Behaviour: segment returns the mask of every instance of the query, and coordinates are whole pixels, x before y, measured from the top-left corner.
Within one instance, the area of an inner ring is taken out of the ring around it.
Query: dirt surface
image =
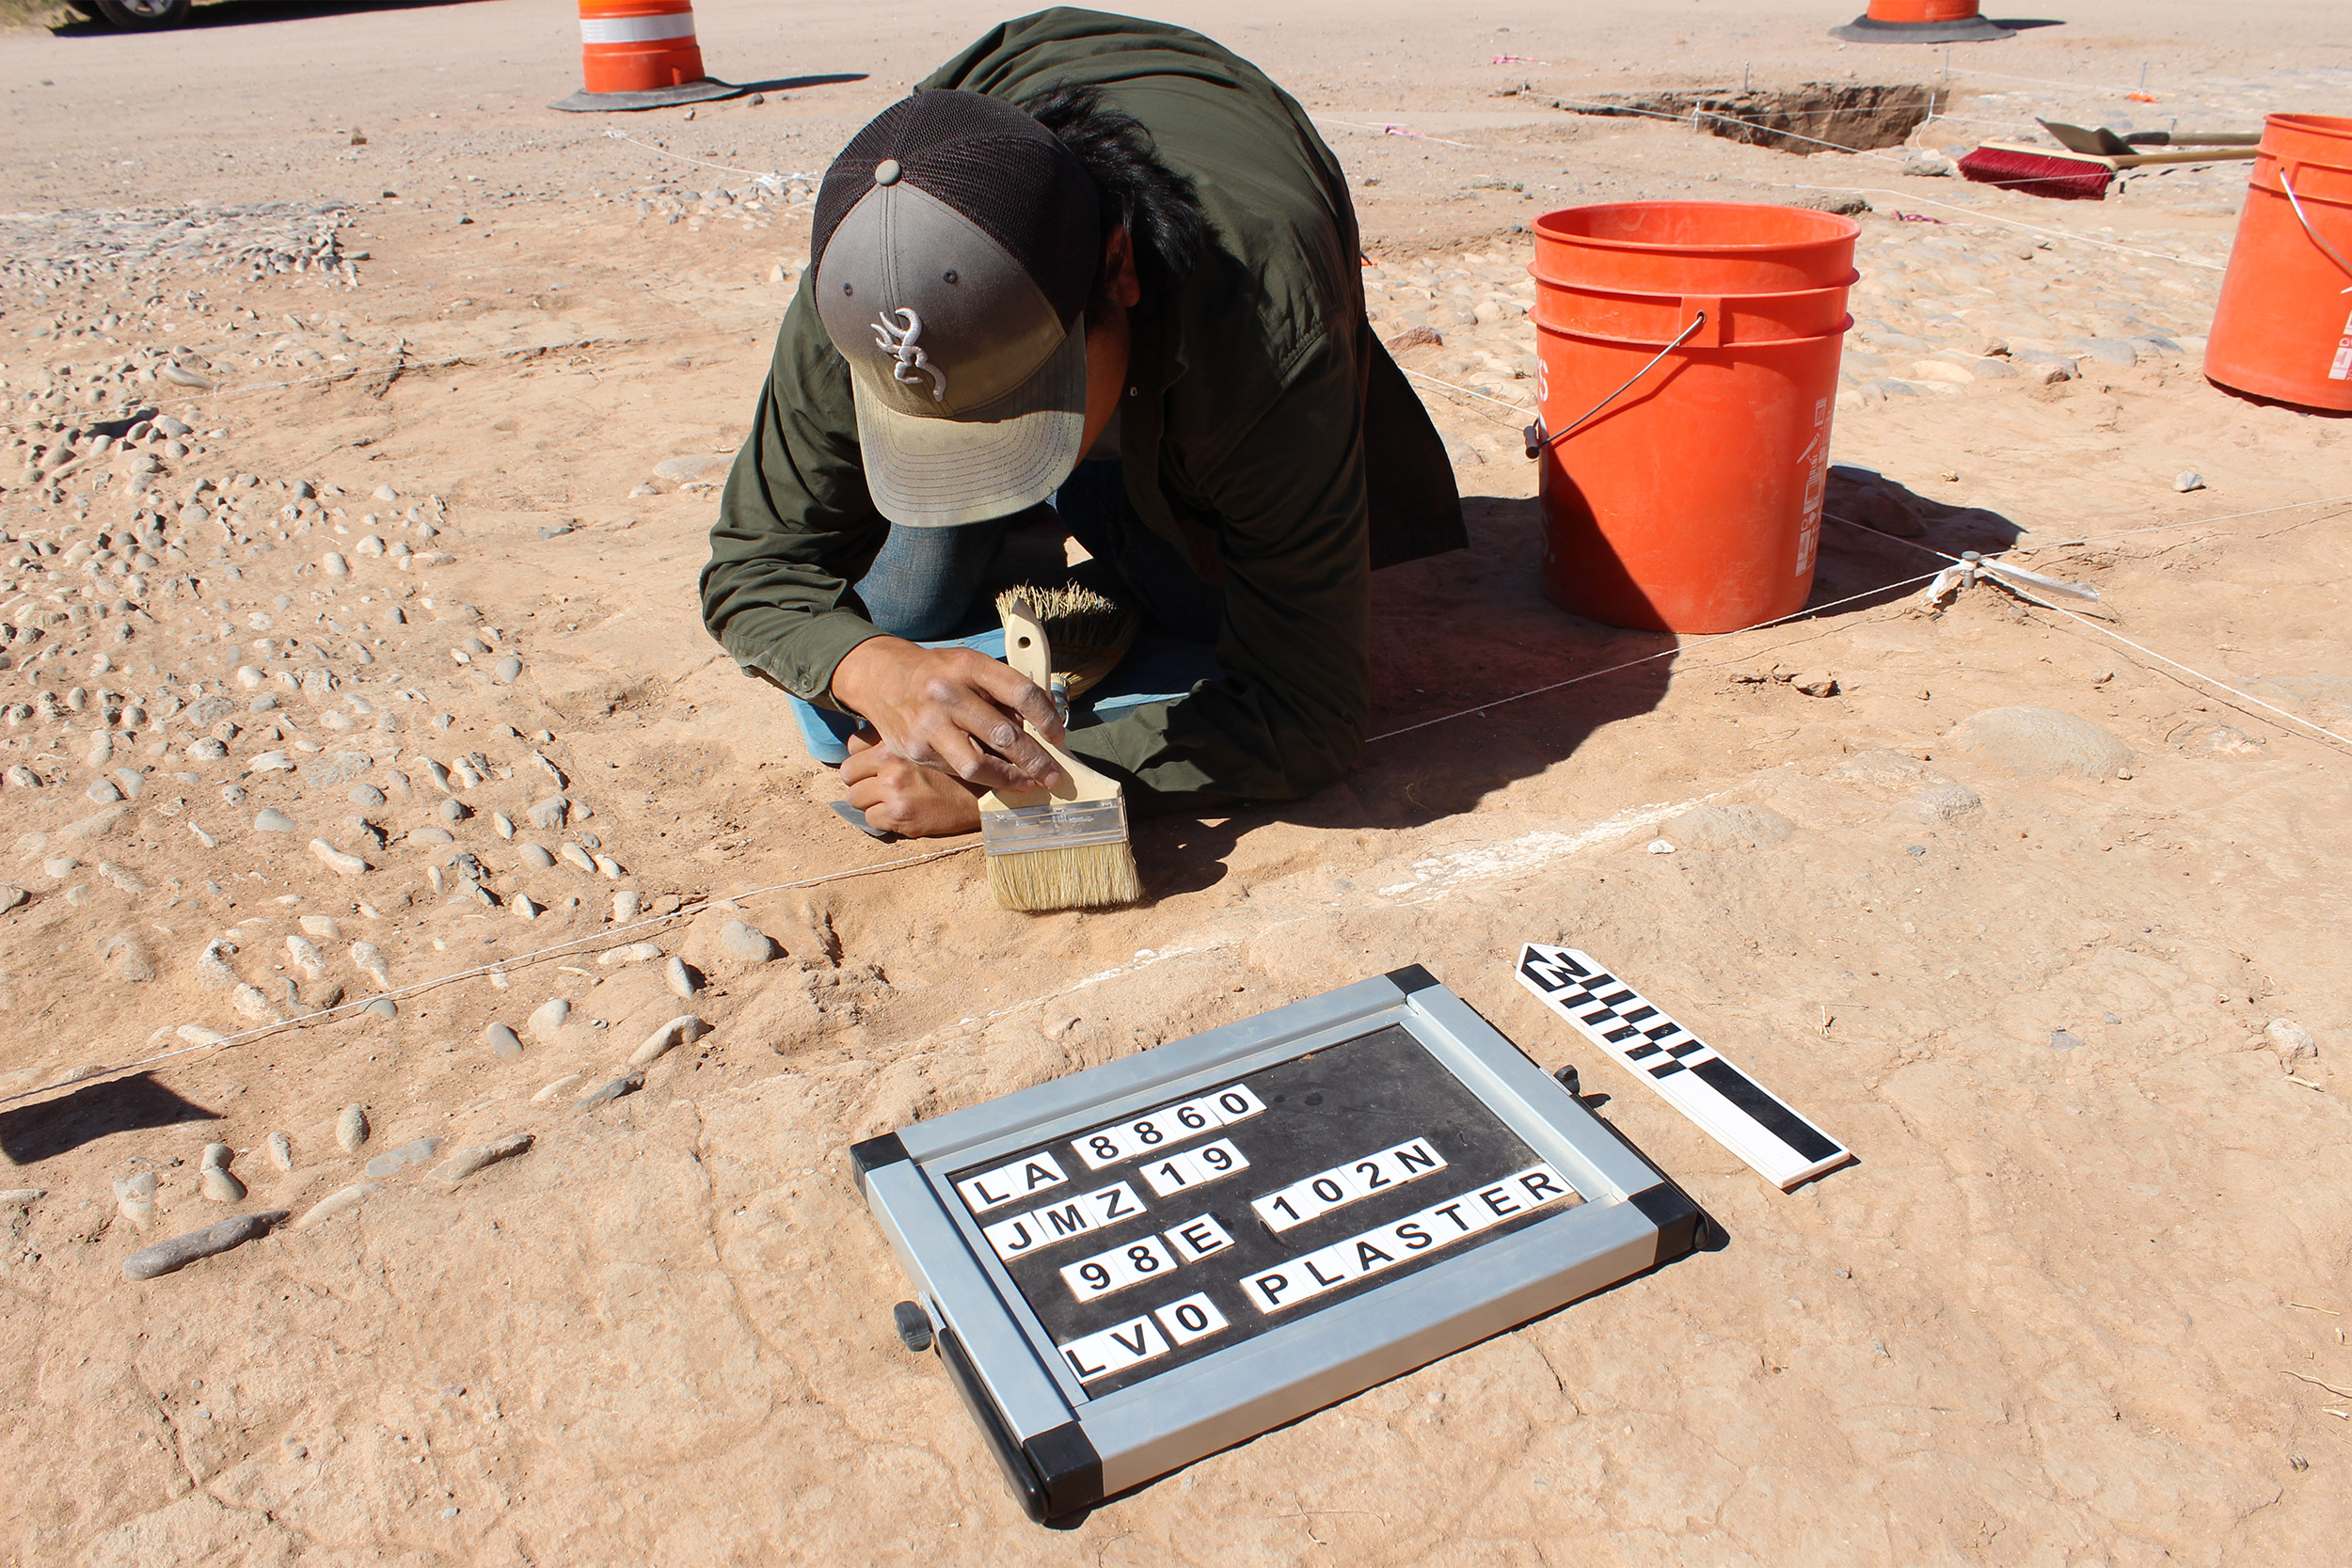
[[[2101,204],[2043,203],[1919,171],[2034,116],[2154,129],[2343,103],[2352,28],[2334,6],[2086,2],[2005,43],[1942,53],[1835,44],[1845,4],[1537,6],[1179,8],[1299,95],[1357,181],[1376,323],[1430,398],[1470,502],[1471,548],[1380,575],[1375,742],[1359,774],[1293,809],[1140,827],[1141,906],[1036,919],[994,908],[976,852],[794,888],[913,854],[847,832],[774,691],[739,676],[699,628],[691,589],[713,501],[806,251],[807,182],[847,134],[998,13],[711,3],[697,17],[711,68],[765,98],[610,120],[547,112],[576,82],[572,13],[556,4],[338,8],[233,3],[161,38],[76,27],[0,35],[0,1551],[30,1562],[2266,1563],[2338,1560],[2352,1516],[2352,1132],[2342,866],[2352,838],[2351,732],[2344,424],[2223,394],[2198,372],[2244,169],[2146,172]],[[1590,1101],[1720,1220],[1729,1241],[1041,1531],[1019,1519],[938,1364],[898,1347],[889,1311],[907,1288],[848,1175],[850,1142],[1417,961],[1549,1067],[1580,1065]],[[1771,201],[1866,200],[1814,617],[1682,645],[1564,614],[1536,591],[1527,224],[1551,207],[1656,196]],[[1592,951],[1857,1151],[1860,1163],[1785,1196],[1576,1040],[1511,979],[1527,940]],[[1781,91],[1807,84],[1931,84],[1939,117],[1879,153],[1801,156],[1577,106],[1613,93]],[[2010,548],[2010,560],[2101,595],[1919,594],[1952,552]],[[181,1272],[126,1280],[133,1253],[236,1214],[293,1218]],[[577,1110],[691,1015],[631,1092]]]

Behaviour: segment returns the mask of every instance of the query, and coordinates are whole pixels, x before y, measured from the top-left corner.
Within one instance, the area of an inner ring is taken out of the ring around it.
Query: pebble
[[[304,1213],[294,1225],[298,1229],[311,1227],[358,1206],[382,1188],[379,1183],[362,1182],[342,1188],[322,1199]]]
[[[46,1195],[47,1188],[21,1188],[0,1191],[0,1207],[28,1207]]]
[[[584,1080],[587,1075],[583,1072],[574,1072],[559,1078],[541,1087],[532,1098],[533,1103],[544,1103],[562,1095]]]
[[[555,863],[555,856],[540,845],[525,843],[517,851],[517,858],[525,866],[542,870],[552,868]]]
[[[0,884],[0,913],[8,912],[28,902],[30,895],[25,889],[15,884]]]
[[[335,920],[330,917],[316,915],[302,915],[298,922],[307,936],[323,940],[339,940],[341,934]]]
[[[226,1144],[215,1143],[206,1146],[201,1164],[201,1195],[209,1201],[230,1203],[243,1201],[246,1196],[246,1185],[228,1169],[231,1151]]]
[[[510,906],[517,918],[527,921],[535,920],[544,910],[527,895],[517,895],[513,899]]]
[[[545,1043],[554,1042],[569,1016],[572,1007],[567,1000],[559,997],[549,999],[531,1015],[529,1025],[534,1037]]]
[[[780,956],[782,949],[765,933],[744,921],[729,921],[720,934],[720,945],[728,957],[748,962],[760,963],[769,961]]]
[[[682,1015],[660,1025],[628,1059],[631,1068],[641,1068],[650,1064],[677,1045],[691,1043],[709,1031],[710,1025],[693,1015]]]
[[[290,832],[298,831],[296,823],[286,814],[275,808],[265,808],[256,815],[253,823],[253,832]]]
[[[346,1106],[340,1114],[336,1124],[335,1136],[340,1147],[347,1152],[357,1152],[367,1141],[371,1132],[370,1122],[361,1104],[354,1103]]]
[[[437,815],[445,821],[452,823],[463,822],[472,815],[470,809],[462,801],[453,797],[442,800],[437,808]]]
[[[142,1281],[174,1272],[202,1259],[222,1253],[262,1235],[288,1218],[290,1211],[275,1210],[230,1217],[210,1227],[139,1249],[125,1259],[121,1268],[126,1280]]]
[[[322,568],[328,577],[344,577],[349,575],[349,566],[343,556],[336,552],[329,552],[323,558]]]
[[[144,784],[144,775],[133,768],[127,768],[117,769],[114,777],[123,798],[135,800],[142,794]]]
[[[305,937],[289,934],[285,943],[290,958],[309,978],[320,978],[326,973],[326,960],[317,948]]]
[[[509,1024],[494,1021],[485,1027],[485,1038],[496,1056],[504,1060],[519,1059],[524,1053],[524,1049],[516,1033]]]
[[[369,1161],[365,1168],[365,1175],[372,1180],[381,1179],[423,1163],[433,1157],[444,1141],[437,1137],[421,1137],[377,1156]]]
[[[699,977],[678,956],[671,956],[664,966],[665,984],[672,993],[681,998],[691,999],[701,990]]]
[[[625,925],[636,920],[643,907],[643,895],[636,890],[620,890],[613,895],[613,916],[615,923]],[[7,907],[4,897],[0,897],[0,910]]]
[[[93,802],[102,805],[113,803],[121,799],[121,793],[111,781],[102,779],[90,784],[86,791],[86,797]]]
[[[1905,803],[1905,810],[1917,820],[1931,823],[1954,821],[1981,810],[1984,800],[1976,790],[1956,783],[1947,783],[1924,788],[1912,796]]]
[[[1949,732],[1948,739],[2026,777],[2047,778],[2069,772],[2094,779],[2110,778],[2133,762],[2133,752],[2106,729],[2061,710],[2034,706],[2013,706],[1984,710],[1963,721]]]
[[[154,1216],[153,1197],[158,1185],[157,1174],[151,1170],[139,1170],[128,1177],[117,1180],[113,1184],[119,1213],[136,1227],[143,1229],[152,1223]]]
[[[483,1145],[460,1148],[435,1169],[432,1175],[437,1181],[453,1186],[490,1164],[518,1156],[531,1148],[535,1141],[532,1133],[522,1132],[506,1134]]]
[[[2083,1043],[2080,1038],[2068,1031],[2061,1029],[2052,1031],[2049,1042],[2051,1050],[2060,1052],[2069,1052],[2079,1048]]]
[[[647,961],[661,958],[661,952],[658,945],[649,942],[639,942],[610,949],[600,955],[597,961],[601,967],[619,963],[630,963]]]
[[[266,994],[254,985],[244,983],[236,987],[231,997],[232,1005],[241,1016],[254,1022],[266,1024],[282,1022],[282,1018],[270,1004]]]
[[[543,832],[561,831],[566,824],[570,804],[567,799],[560,795],[547,798],[532,804],[529,809],[529,818],[532,827]]]
[[[337,849],[323,839],[313,839],[310,846],[311,852],[326,864],[342,875],[354,876],[362,874],[372,869],[369,863],[358,856]]]
[[[353,942],[349,950],[349,956],[354,965],[370,977],[381,991],[392,989],[387,963],[380,950],[371,942]]]
[[[2206,487],[2206,482],[2201,473],[2193,469],[2184,469],[2176,476],[2172,485],[2176,492],[2186,493],[2201,490]]]
[[[492,827],[502,840],[511,840],[515,832],[515,824],[503,812],[494,812],[491,817]]]
[[[389,1020],[396,1019],[399,1015],[398,1005],[389,997],[379,996],[369,1001],[361,1009],[364,1013]]]
[[[510,656],[500,659],[494,670],[494,678],[499,684],[511,685],[517,680],[522,671],[522,661],[516,657]]]
[[[562,849],[562,859],[582,872],[594,874],[596,868],[593,859],[584,848],[574,843],[566,843]]]
[[[212,1046],[225,1043],[229,1037],[222,1032],[193,1023],[183,1023],[176,1031],[177,1037],[188,1044],[198,1046]]]
[[[294,1166],[293,1149],[289,1136],[281,1131],[270,1133],[267,1142],[267,1153],[272,1164],[281,1172],[291,1171]]]
[[[387,802],[387,798],[381,790],[371,784],[361,784],[353,786],[346,797],[353,805],[365,809],[372,809],[384,806]]]
[[[2319,1054],[2316,1041],[2310,1032],[2294,1020],[2272,1020],[2265,1028],[2265,1036],[2277,1052],[2282,1063],[2290,1069],[2299,1060],[2314,1058]]]
[[[575,1109],[583,1112],[605,1105],[642,1089],[644,1083],[644,1075],[642,1069],[634,1069],[612,1081],[578,1102]]]
[[[593,857],[596,872],[608,879],[616,880],[625,874],[625,869],[616,861],[606,855],[599,853]]]
[[[1645,852],[1651,854],[1671,854],[1676,852],[1676,846],[1669,840],[1661,838],[1650,841],[1645,847]]]

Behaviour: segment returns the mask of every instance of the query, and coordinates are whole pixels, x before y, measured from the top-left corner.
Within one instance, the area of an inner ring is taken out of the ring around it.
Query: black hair
[[[1108,106],[1101,87],[1064,84],[1026,107],[1078,159],[1098,190],[1102,240],[1122,228],[1131,235],[1139,280],[1147,306],[1166,299],[1188,279],[1209,242],[1209,228],[1191,181],[1160,163],[1151,134],[1137,119]]]

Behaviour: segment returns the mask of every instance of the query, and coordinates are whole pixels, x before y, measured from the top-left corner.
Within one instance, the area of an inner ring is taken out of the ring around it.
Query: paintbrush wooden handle
[[[1021,598],[1001,612],[1006,635],[1006,663],[1034,685],[1051,693],[1052,649],[1046,631],[1028,601]],[[1029,735],[1056,760],[1067,778],[1060,790],[1009,793],[994,791],[982,799],[982,810],[1040,804],[1051,800],[1105,799],[1119,792],[1116,783],[1080,763],[1039,734],[1034,725],[1026,725]]]
[[[1017,600],[1004,610],[1002,617],[1006,639],[1005,662],[1035,685],[1051,693],[1052,649],[1045,628],[1026,598]]]

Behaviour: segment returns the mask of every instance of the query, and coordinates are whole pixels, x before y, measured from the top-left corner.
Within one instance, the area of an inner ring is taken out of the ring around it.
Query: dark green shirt
[[[919,86],[967,88],[1026,103],[1065,84],[1092,85],[1149,130],[1164,165],[1193,181],[1214,235],[1209,253],[1176,296],[1138,307],[1118,436],[1128,499],[1147,525],[1184,548],[1225,594],[1216,680],[1070,736],[1069,750],[1148,792],[1174,796],[1293,799],[1341,776],[1359,757],[1369,720],[1369,575],[1373,564],[1366,470],[1366,385],[1402,384],[1365,324],[1357,226],[1342,171],[1299,105],[1255,68],[1199,34],[1162,24],[1063,8],[1002,24]],[[811,268],[786,315],[754,429],[728,479],[700,589],[706,625],[734,658],[809,700],[824,700],[835,665],[857,643],[877,634],[850,585],[865,574],[888,531],[864,483],[847,366],[826,337],[810,293]],[[1417,481],[1428,495],[1432,452],[1458,536],[1459,508],[1434,431],[1414,403]]]

